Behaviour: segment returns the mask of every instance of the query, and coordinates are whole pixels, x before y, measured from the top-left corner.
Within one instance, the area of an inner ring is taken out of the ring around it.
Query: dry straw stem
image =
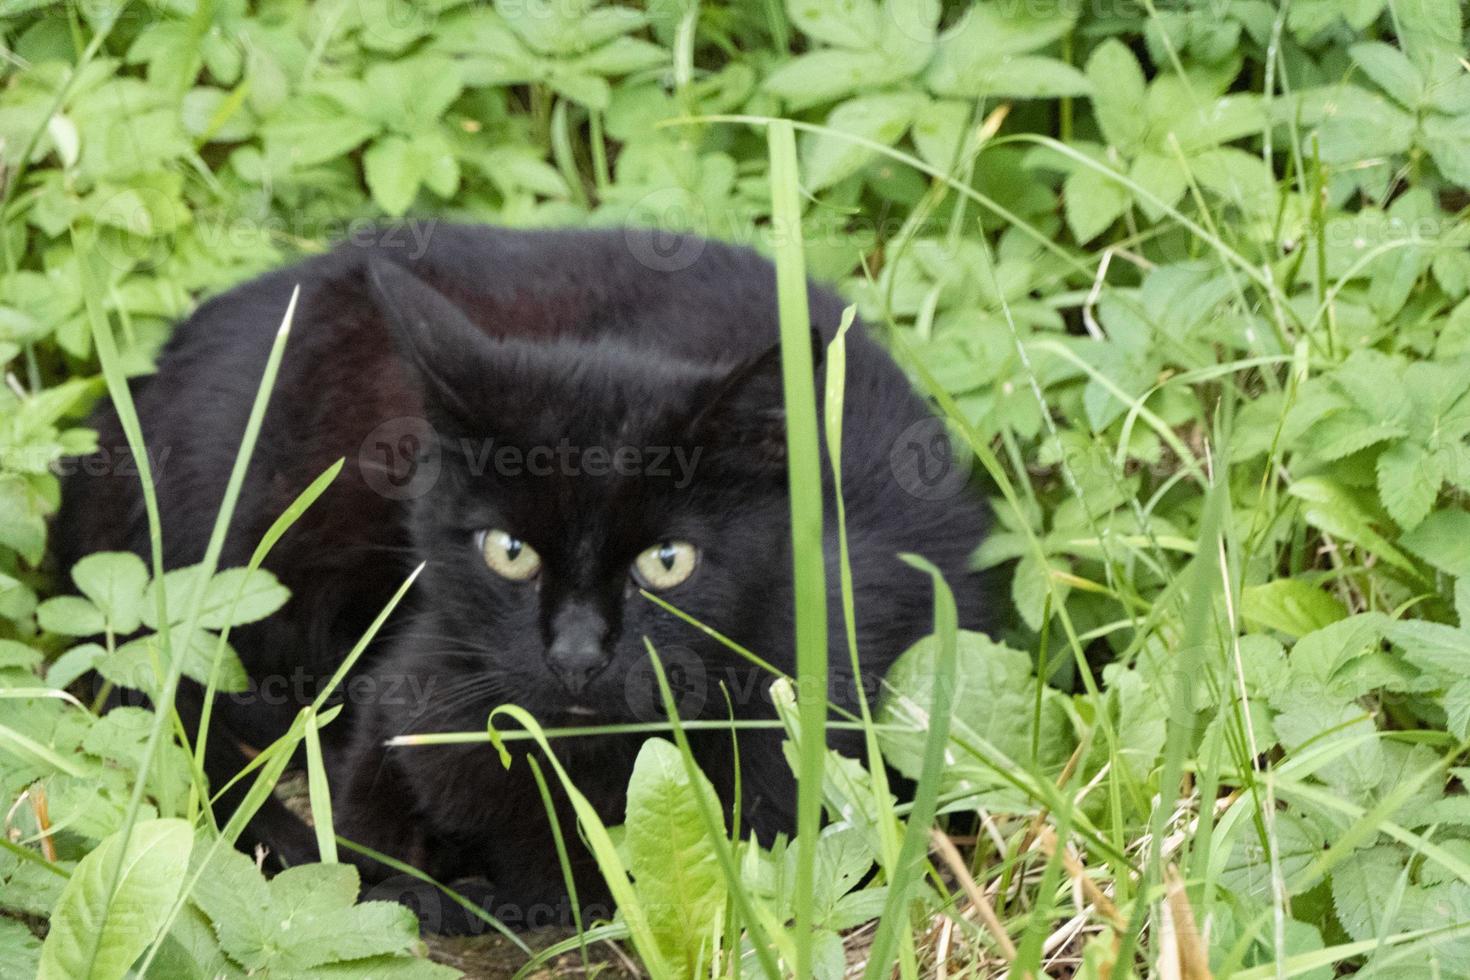
[[[955,876],[985,926],[992,934],[1002,955],[1008,964],[1013,962],[1017,954],[1017,950],[987,897],[971,875],[967,865],[957,848],[947,835],[937,828],[931,828],[931,838],[936,850]]]
[[[1161,930],[1164,934],[1160,947],[1165,951],[1172,949],[1175,957],[1174,974],[1182,980],[1213,980],[1208,963],[1208,950],[1199,930],[1181,877],[1175,865],[1170,864],[1165,873],[1166,899],[1161,908]],[[1165,972],[1162,962],[1160,972]]]
[[[1127,920],[1087,873],[1084,866],[1072,847],[1068,844],[1062,852],[1061,858],[1064,869],[1082,891],[1088,902],[1119,932],[1126,931],[1128,924]],[[1056,850],[1057,838],[1051,827],[1043,827],[1037,838],[1037,845],[1049,859]]]

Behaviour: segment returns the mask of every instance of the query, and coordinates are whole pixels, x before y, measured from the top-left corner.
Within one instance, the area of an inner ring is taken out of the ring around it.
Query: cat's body
[[[254,682],[249,694],[221,699],[207,769],[217,786],[241,766],[240,744],[262,746],[280,734],[414,567],[428,565],[342,692],[345,714],[327,730],[338,832],[448,879],[487,877],[496,909],[564,905],[562,881],[539,793],[522,754],[507,771],[489,746],[384,748],[385,738],[410,732],[482,730],[489,710],[502,702],[520,703],[550,727],[661,718],[644,638],[670,668],[686,715],[725,717],[728,696],[737,716],[770,717],[767,675],[641,594],[629,570],[652,553],[672,575],[688,574],[660,597],[788,673],[794,673],[793,610],[774,269],[748,250],[640,232],[529,232],[433,225],[421,249],[386,233],[260,278],[207,302],[175,332],[155,375],[134,387],[146,442],[155,461],[168,567],[200,560],[270,347],[295,284],[302,288],[288,347],[220,565],[243,565],[278,513],[339,457],[348,460],[336,482],[278,543],[265,563],[293,593],[283,611],[230,637]],[[939,565],[956,591],[963,623],[974,624],[980,602],[966,562],[982,531],[978,505],[967,495],[917,494],[904,439],[933,436],[926,409],[895,365],[858,327],[848,337],[842,467],[866,690],[932,624],[930,582],[895,556],[912,550]],[[84,467],[68,480],[57,533],[64,563],[93,550],[150,551],[137,479]],[[791,827],[795,788],[776,733],[740,737],[744,821],[764,838]],[[610,821],[618,820],[638,737],[559,740],[573,778]],[[846,708],[856,705],[841,614],[831,473],[824,453],[832,694]],[[265,842],[291,863],[315,858],[307,830],[271,800],[243,843]],[[733,784],[728,732],[695,740],[705,768],[728,801]],[[843,304],[828,290],[809,290],[812,324],[825,343],[835,334]],[[110,405],[95,418],[105,454],[125,445]],[[587,888],[594,882],[564,806],[563,825]],[[199,691],[187,683],[180,703],[196,711]],[[540,571],[518,581],[529,555]]]

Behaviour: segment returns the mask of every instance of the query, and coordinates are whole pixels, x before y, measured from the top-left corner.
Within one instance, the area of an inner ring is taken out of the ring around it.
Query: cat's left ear
[[[375,304],[391,326],[397,348],[415,370],[421,384],[426,410],[434,421],[473,419],[474,415],[465,403],[464,394],[484,379],[479,368],[489,358],[492,340],[451,301],[408,269],[392,261],[374,256],[367,260],[366,278]]]
[[[712,394],[691,425],[691,434],[697,444],[706,446],[717,455],[729,452],[739,454],[741,463],[784,466],[787,454],[781,347],[779,343],[732,370],[724,379],[716,383]],[[813,373],[821,367],[826,344],[817,329],[811,330]]]

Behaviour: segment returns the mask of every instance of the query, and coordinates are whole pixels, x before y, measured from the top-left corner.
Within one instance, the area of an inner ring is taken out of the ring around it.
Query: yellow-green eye
[[[539,554],[526,543],[503,530],[495,529],[478,532],[476,536],[478,546],[488,567],[501,576],[512,581],[526,581],[535,577],[540,571],[541,561]]]
[[[665,541],[645,550],[636,557],[633,568],[634,578],[645,588],[655,591],[662,591],[675,587],[688,579],[696,567],[698,552],[694,545],[681,541]]]

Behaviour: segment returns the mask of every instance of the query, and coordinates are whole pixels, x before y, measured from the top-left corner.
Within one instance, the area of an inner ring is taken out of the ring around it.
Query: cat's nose
[[[582,605],[574,605],[559,611],[553,620],[553,637],[547,653],[549,667],[569,693],[575,696],[581,693],[590,681],[606,667],[610,659],[605,649],[608,627],[604,618],[593,609]]]

